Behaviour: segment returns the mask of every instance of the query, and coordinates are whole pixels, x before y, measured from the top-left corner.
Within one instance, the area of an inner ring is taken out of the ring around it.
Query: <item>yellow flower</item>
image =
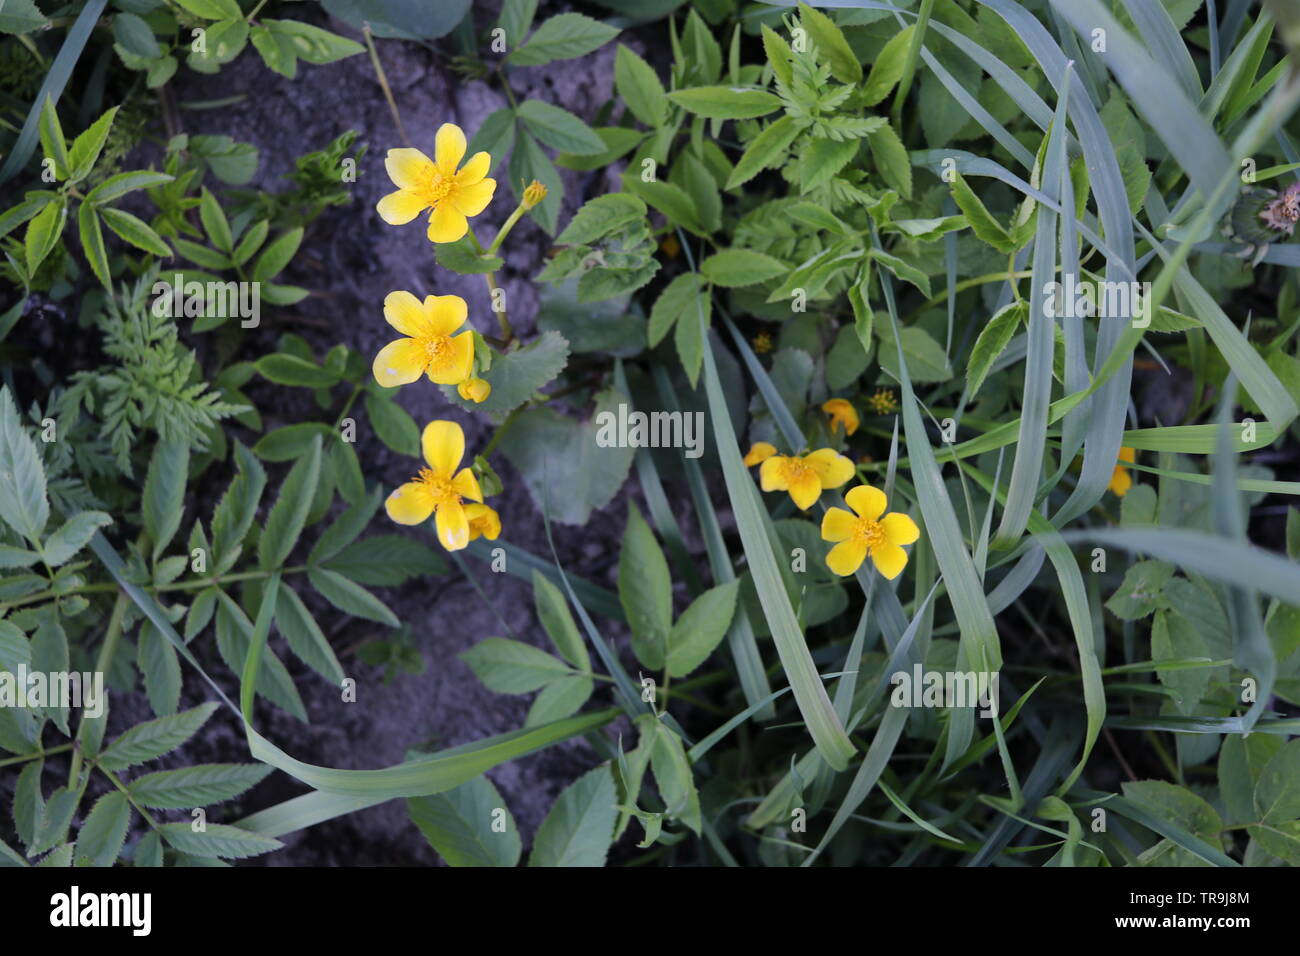
[[[524,190],[522,198],[522,206],[525,211],[531,210],[546,198],[548,191],[544,184],[535,179]]]
[[[824,403],[820,408],[830,416],[830,430],[833,435],[837,427],[843,427],[847,436],[853,435],[859,427],[860,421],[857,411],[848,401],[840,398],[832,398]]]
[[[766,442],[757,442],[751,448],[744,458],[743,463],[747,468],[759,464],[775,455],[777,451],[775,447],[771,444]]]
[[[385,163],[388,174],[398,189],[382,198],[376,207],[380,216],[389,224],[400,225],[410,222],[426,209],[431,209],[427,234],[433,243],[457,242],[468,232],[467,218],[481,213],[493,197],[496,181],[487,177],[492,160],[487,152],[478,152],[458,170],[467,148],[465,133],[454,124],[446,123],[436,133],[434,161],[415,148],[397,148],[388,150]]]
[[[501,524],[499,515],[495,510],[484,504],[472,503],[465,506],[465,511],[469,521],[469,541],[482,536],[490,540],[496,540],[501,532]]]
[[[890,581],[900,575],[909,558],[902,546],[915,542],[921,533],[914,521],[904,513],[884,513],[888,502],[882,491],[867,485],[860,485],[847,492],[846,501],[854,513],[835,507],[828,508],[823,518],[821,529],[822,539],[836,543],[827,556],[827,565],[836,575],[847,576],[856,572],[869,554],[877,570]]]
[[[661,241],[660,246],[661,251],[670,258],[676,258],[680,251],[680,244],[674,235],[669,234]]]
[[[770,334],[766,332],[760,332],[753,337],[753,346],[756,353],[761,354],[765,354],[771,351],[774,347],[772,338]]]
[[[1129,470],[1122,465],[1117,464],[1114,470],[1108,486],[1109,490],[1119,497],[1126,495],[1133,483]],[[1135,448],[1125,446],[1120,449],[1119,460],[1133,464],[1135,460]]]
[[[460,396],[463,400],[481,403],[489,397],[491,390],[491,385],[486,380],[474,377],[466,379],[458,384],[457,389]]]
[[[385,501],[388,516],[397,523],[408,525],[421,524],[434,514],[439,541],[448,552],[463,549],[471,539],[470,519],[463,501],[481,502],[483,497],[478,482],[470,468],[459,468],[464,452],[464,435],[460,425],[454,422],[441,420],[429,423],[422,433],[422,451],[428,467],[420,469],[417,477],[397,488]]]
[[[823,448],[804,456],[772,456],[763,461],[760,470],[760,483],[763,491],[788,491],[796,506],[804,511],[818,500],[823,490],[837,488],[854,476],[856,469],[850,460],[829,448]]]
[[[891,414],[898,410],[898,405],[892,390],[880,388],[867,401],[868,406],[876,415],[884,415]]]
[[[422,304],[411,292],[400,291],[387,294],[384,303],[384,316],[391,326],[407,337],[391,342],[376,355],[372,368],[375,379],[381,386],[390,387],[411,383],[425,372],[434,383],[449,385],[461,383],[471,375],[474,355],[474,340],[470,330],[453,335],[466,321],[467,307],[463,299],[456,295],[427,296]]]

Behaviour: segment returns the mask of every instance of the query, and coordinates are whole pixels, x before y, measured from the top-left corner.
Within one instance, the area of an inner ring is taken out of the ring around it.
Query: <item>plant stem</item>
[[[891,121],[897,133],[901,136],[901,113],[903,104],[910,90],[928,24],[934,5],[934,0],[923,0],[907,55],[891,111]]]
[[[502,336],[502,348],[506,347],[515,339],[504,303],[504,291],[498,283],[494,272],[488,272],[484,274],[493,308],[497,316]],[[520,211],[517,209],[498,234],[492,245],[492,250],[496,249],[504,235],[518,218]],[[467,235],[478,253],[482,256],[485,252],[472,230]],[[500,309],[495,308],[499,297],[502,304]]]
[[[0,768],[27,762],[37,759],[42,759],[48,756],[68,751],[73,749],[73,743],[68,743],[55,746],[27,755],[13,757],[0,760]]]
[[[412,146],[401,119],[399,111],[390,86],[378,55],[371,31],[368,22],[363,26],[363,33],[373,67],[402,141],[408,147]]]

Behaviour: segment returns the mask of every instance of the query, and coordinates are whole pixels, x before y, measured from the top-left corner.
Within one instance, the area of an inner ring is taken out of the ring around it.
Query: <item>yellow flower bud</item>
[[[546,197],[548,192],[545,186],[535,179],[525,188],[522,199],[522,207],[526,210],[530,210],[543,201]]]
[[[484,402],[490,394],[492,388],[488,382],[480,378],[469,378],[457,385],[458,393],[463,400],[479,403]]]

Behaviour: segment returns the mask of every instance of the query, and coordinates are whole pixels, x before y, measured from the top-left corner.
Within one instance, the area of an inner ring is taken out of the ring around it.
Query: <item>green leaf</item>
[[[1163,590],[1165,585],[1173,576],[1174,566],[1163,561],[1147,560],[1137,562],[1129,567],[1119,588],[1105,604],[1106,608],[1122,620],[1138,620],[1167,605]]]
[[[43,560],[53,568],[65,564],[83,548],[99,528],[105,527],[113,523],[113,519],[105,513],[96,511],[85,511],[72,516],[56,531],[46,539],[42,547]]]
[[[537,831],[528,862],[529,867],[604,867],[618,817],[617,800],[613,777],[609,766],[602,766],[586,773],[562,792]]]
[[[669,105],[664,88],[653,68],[641,57],[625,45],[620,44],[617,49],[615,65],[615,82],[617,93],[634,117],[650,128],[659,128],[666,122]]]
[[[518,863],[522,850],[518,828],[498,791],[483,774],[441,793],[408,799],[407,810],[410,817],[437,853],[451,867],[476,866],[513,867]],[[504,831],[498,832],[494,824],[499,819],[505,823]]]
[[[182,676],[176,650],[150,621],[142,624],[137,640],[137,664],[144,679],[147,695],[153,712],[160,717],[174,715],[178,710],[182,683]]]
[[[576,626],[563,595],[553,583],[538,571],[534,570],[532,578],[535,608],[538,618],[562,657],[579,671],[590,671],[590,660],[586,645]]]
[[[200,218],[205,231],[213,246],[225,253],[233,252],[233,239],[228,221],[215,197],[205,186],[201,193],[199,208]]]
[[[275,624],[296,656],[334,686],[341,687],[345,675],[332,647],[310,612],[292,588],[282,582],[276,599]]]
[[[45,25],[48,21],[32,0],[7,0],[0,12],[0,33],[21,34],[30,32]]]
[[[751,141],[731,172],[725,188],[731,190],[747,182],[763,170],[776,165],[785,156],[788,149],[800,131],[792,117],[783,116],[767,126]]]
[[[159,558],[179,528],[183,514],[183,504],[189,466],[189,444],[179,441],[160,441],[155,448],[146,477],[142,503],[144,526],[153,544],[153,556],[155,561]]]
[[[612,193],[595,198],[582,205],[556,240],[557,244],[588,245],[629,225],[645,218],[647,211],[645,203],[635,196],[625,193]]]
[[[228,825],[208,823],[202,832],[193,831],[189,822],[161,824],[158,828],[164,840],[174,849],[192,856],[237,859],[247,858],[280,849],[283,845],[280,841]]]
[[[654,717],[648,715],[637,720],[644,734],[650,734],[651,767],[659,793],[666,806],[668,815],[679,820],[698,834],[702,827],[700,804],[690,764],[678,734]]]
[[[131,214],[115,208],[100,206],[99,212],[107,226],[120,237],[138,248],[164,258],[170,257],[172,253],[166,244],[150,226]]]
[[[827,139],[814,139],[804,150],[799,162],[799,182],[802,192],[807,193],[825,185],[851,161],[858,152],[859,144],[857,140],[838,141]]]
[[[580,525],[587,521],[592,511],[607,506],[626,480],[635,452],[631,447],[602,447],[596,442],[600,422],[617,415],[617,405],[627,400],[615,390],[610,389],[597,393],[593,418],[585,422],[575,420],[545,406],[532,408],[519,414],[499,443],[503,452],[520,473],[537,507],[548,514],[552,522]]]
[[[915,25],[908,25],[889,39],[877,55],[860,93],[862,106],[873,106],[883,101],[902,77]]]
[[[49,518],[49,505],[46,495],[46,478],[43,465],[32,441],[23,429],[9,389],[0,387],[0,518],[16,532],[35,544],[39,542]]]
[[[340,375],[332,370],[323,368],[312,362],[292,354],[280,352],[264,356],[253,363],[256,370],[269,380],[281,385],[314,388],[328,388],[340,382]]]
[[[382,499],[382,490],[376,486],[371,493],[363,496],[337,518],[316,542],[308,556],[308,563],[314,565],[322,563],[334,557],[354,540],[368,524],[378,509]]]
[[[278,568],[284,563],[299,538],[314,499],[320,471],[321,441],[316,439],[305,457],[298,460],[290,471],[269,514],[259,542],[259,564],[262,569]]]
[[[691,112],[712,119],[749,119],[767,115],[781,107],[781,99],[774,94],[759,88],[748,87],[702,86],[689,89],[675,91],[668,94],[669,99]]]
[[[117,790],[113,790],[100,798],[87,816],[78,834],[74,856],[76,865],[85,865],[97,867],[109,867],[116,860],[123,846],[131,817],[131,807],[125,794]]]
[[[521,104],[516,114],[533,135],[544,144],[561,151],[580,155],[602,153],[606,145],[586,123],[566,110],[541,101],[530,99]]]
[[[672,625],[672,583],[666,559],[651,529],[634,504],[629,503],[628,516],[620,551],[618,584],[619,598],[631,629],[633,650],[640,662],[651,670],[663,669]]]
[[[158,809],[186,809],[207,806],[235,798],[255,786],[271,773],[273,768],[260,764],[200,764],[176,770],[160,771],[144,775],[130,782],[127,788],[133,800],[146,807]]]
[[[79,235],[83,251],[92,270],[106,290],[112,291],[111,272],[102,230],[93,205],[89,202],[84,202],[79,206],[78,214]]]
[[[648,344],[653,348],[659,344],[680,316],[696,313],[697,304],[703,308],[707,325],[711,307],[711,297],[697,273],[689,272],[675,277],[662,291],[652,307],[647,332]]]
[[[380,535],[352,543],[326,562],[324,567],[337,572],[360,584],[376,586],[398,586],[411,577],[443,575],[448,571],[447,565],[433,550],[409,538],[390,535]]]
[[[151,171],[130,171],[113,175],[87,193],[85,202],[97,205],[110,202],[133,191],[150,188],[174,181],[172,176]]]
[[[182,745],[198,731],[217,708],[217,703],[207,702],[192,709],[137,725],[116,738],[99,756],[99,764],[109,770],[120,770],[155,759]]]
[[[827,15],[801,2],[799,6],[800,21],[813,40],[819,53],[826,58],[833,76],[842,83],[854,84],[862,80],[862,68],[857,56],[849,45],[842,31]]]
[[[1026,320],[1028,309],[1027,302],[1015,300],[999,309],[981,331],[971,350],[967,371],[967,394],[970,399],[974,398],[993,364]]]
[[[1256,785],[1254,795],[1255,806],[1261,821],[1265,823],[1285,823],[1300,818],[1300,739],[1288,741],[1264,766]]]
[[[61,237],[66,219],[66,200],[61,196],[46,205],[29,222],[25,236],[25,251],[28,274],[33,275],[58,243]]]
[[[176,0],[177,4],[189,12],[204,19],[213,20],[221,20],[235,18],[241,18],[243,14],[239,7],[237,0]]]
[[[578,13],[563,13],[547,19],[535,30],[526,43],[508,55],[507,62],[514,66],[539,66],[558,60],[571,59],[585,55],[599,48],[619,34],[620,30]]]
[[[312,25],[294,20],[280,20],[261,18],[260,23],[279,39],[286,40],[293,48],[298,57],[312,64],[325,64],[365,52],[365,48],[362,44]]]
[[[292,461],[308,451],[313,439],[319,436],[324,440],[333,440],[337,433],[330,426],[320,422],[305,422],[281,427],[262,436],[253,447],[253,453],[263,460],[274,462]]]
[[[621,179],[627,191],[636,195],[663,214],[672,225],[679,225],[691,232],[702,235],[707,233],[698,216],[694,203],[684,190],[670,182],[655,181],[645,182],[640,176],[626,171]]]
[[[237,265],[243,265],[255,254],[265,241],[269,231],[269,224],[267,220],[260,220],[247,229],[232,253],[232,260]]]
[[[42,105],[39,120],[39,130],[40,140],[46,159],[53,161],[54,171],[58,179],[68,179],[70,168],[70,159],[65,138],[61,126],[53,97],[47,95]]]
[[[232,566],[238,555],[240,545],[252,524],[266,483],[265,471],[249,450],[241,444],[235,443],[235,457],[238,467],[238,472],[219,502],[212,520],[215,573],[221,573]]]
[[[497,637],[489,637],[458,656],[466,663],[485,686],[498,693],[519,694],[532,692],[559,678],[569,675],[571,671],[566,664],[555,657],[535,647],[518,641]]]
[[[300,246],[304,231],[301,226],[283,234],[270,243],[257,259],[252,270],[252,280],[263,282],[275,278],[290,262]]]
[[[1001,224],[991,214],[960,173],[956,173],[951,185],[952,197],[966,218],[976,236],[1005,255],[1009,255],[1018,248],[1014,239]]]
[[[311,583],[331,604],[348,614],[381,623],[394,628],[400,626],[400,621],[385,604],[360,585],[335,571],[324,568],[312,568],[307,572]]]
[[[393,400],[384,395],[367,391],[365,398],[365,406],[370,423],[375,433],[386,446],[401,454],[416,458],[420,453],[420,430],[409,414]]]
[[[74,182],[84,179],[92,170],[102,151],[119,108],[114,106],[101,115],[95,122],[76,138],[69,150],[70,177]],[[115,20],[115,24],[125,16],[130,14],[120,14]]]
[[[734,613],[739,582],[734,580],[703,592],[686,610],[673,626],[667,638],[666,671],[673,678],[685,677],[702,664],[716,648],[726,634]]]
[[[869,134],[868,143],[875,163],[886,184],[897,191],[906,198],[910,198],[912,191],[912,177],[910,160],[906,149],[896,131],[889,125],[883,125]]]
[[[767,254],[747,249],[732,248],[723,250],[708,257],[700,265],[700,273],[709,281],[724,287],[743,287],[762,283],[786,274],[789,270],[785,264]]]
[[[501,270],[505,260],[497,256],[487,256],[476,249],[466,236],[454,243],[439,243],[434,246],[435,257],[439,265],[461,274],[483,274]]]
[[[553,235],[556,230],[559,212],[564,194],[564,186],[557,169],[535,138],[526,132],[522,132],[510,158],[510,180],[518,197],[522,197],[522,190],[535,179],[547,188],[546,198],[532,210],[531,215],[546,232]]]
[[[464,408],[482,412],[498,420],[529,399],[562,372],[568,363],[569,348],[567,340],[557,332],[547,331],[530,344],[494,358],[491,368],[480,376],[491,385],[491,392],[485,402],[477,404],[460,399],[453,388],[449,387],[444,391],[452,401]]]

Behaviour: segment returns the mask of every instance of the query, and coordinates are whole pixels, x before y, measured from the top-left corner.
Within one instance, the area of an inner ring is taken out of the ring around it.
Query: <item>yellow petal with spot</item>
[[[454,189],[449,198],[458,210],[466,216],[475,216],[482,212],[487,206],[493,197],[496,186],[496,181],[488,177],[472,184],[458,187]]]
[[[455,503],[445,503],[438,507],[436,513],[436,524],[439,541],[447,551],[455,551],[465,548],[469,542],[469,532],[468,519],[462,505]]]
[[[907,553],[900,546],[893,544],[885,544],[872,549],[871,556],[876,569],[887,579],[892,580],[901,573],[907,562]]]
[[[757,442],[751,448],[744,458],[743,463],[747,468],[759,464],[776,455],[777,450],[773,445],[767,442]]]
[[[866,557],[867,551],[866,547],[860,543],[852,541],[844,541],[834,546],[828,554],[826,560],[828,568],[834,573],[841,576],[849,576],[856,572]]]
[[[454,421],[439,420],[428,423],[423,431],[421,442],[424,459],[439,477],[451,477],[459,466],[464,454],[465,439],[461,426]]]
[[[834,542],[843,541],[850,537],[857,522],[855,516],[846,510],[831,506],[824,514],[821,527],[821,535],[824,540]]]
[[[468,224],[465,216],[449,201],[444,201],[437,204],[430,216],[427,232],[428,239],[435,243],[449,243],[459,241],[468,231]]]
[[[394,387],[414,382],[425,370],[427,356],[424,350],[413,338],[402,338],[389,343],[376,356],[372,365],[372,371],[377,382],[384,387]]]
[[[393,183],[403,190],[418,190],[430,181],[434,168],[433,162],[419,149],[409,148],[393,148],[388,150],[385,159],[385,167]]]
[[[450,335],[463,325],[467,317],[467,305],[464,299],[456,295],[430,295],[425,298],[422,308],[431,334],[442,335]]]
[[[888,513],[881,521],[890,543],[897,545],[908,545],[915,542],[920,537],[920,530],[912,518],[904,513]]]
[[[883,492],[868,485],[860,485],[850,490],[845,497],[847,503],[859,517],[869,520],[877,520],[884,512],[887,505],[887,498]]]
[[[760,483],[762,490],[766,492],[784,490],[788,488],[787,478],[784,466],[785,460],[782,456],[774,456],[763,461],[760,468]]]
[[[455,182],[461,186],[469,186],[483,180],[489,172],[491,167],[491,157],[487,152],[481,151],[474,154],[455,175]]]
[[[393,291],[385,297],[383,310],[386,321],[401,334],[414,337],[430,334],[430,325],[424,308],[414,294],[406,291]]]
[[[851,460],[827,447],[810,453],[804,459],[816,469],[823,489],[831,489],[839,487],[847,482],[857,473]]]
[[[408,223],[418,216],[427,206],[425,200],[414,192],[399,190],[381,198],[376,207],[377,212],[386,223],[394,225],[402,225]]]
[[[438,129],[435,140],[435,162],[441,172],[448,177],[453,177],[466,151],[467,144],[464,132],[456,124],[446,123]]]
[[[818,500],[823,490],[822,485],[815,474],[804,472],[789,482],[789,493],[796,506],[803,510],[807,509]]]
[[[453,487],[456,492],[463,497],[481,503],[483,496],[478,481],[472,470],[467,467],[460,470],[453,480]]]
[[[395,522],[406,525],[417,525],[426,521],[434,511],[434,498],[428,486],[421,482],[409,482],[398,487],[386,500],[385,504],[388,515]]]
[[[432,382],[442,385],[458,385],[469,377],[472,372],[474,350],[473,335],[467,332],[450,338],[451,350],[439,363],[428,365],[428,377]]]

